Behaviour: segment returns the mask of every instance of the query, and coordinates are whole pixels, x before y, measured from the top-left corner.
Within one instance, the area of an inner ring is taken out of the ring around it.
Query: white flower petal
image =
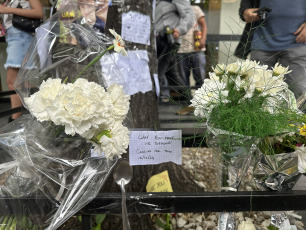
[[[124,152],[125,154],[127,147],[128,149],[129,141],[129,131],[127,127],[123,126],[121,122],[116,122],[112,128],[110,132],[111,137],[109,137],[105,135],[100,138],[101,148],[105,154],[106,158],[112,158],[116,155],[120,157]]]
[[[113,40],[114,48],[115,52],[121,53],[124,56],[128,56],[128,55],[124,47],[125,44],[120,35],[115,32],[115,30],[109,29],[110,33],[115,37],[115,40]]]

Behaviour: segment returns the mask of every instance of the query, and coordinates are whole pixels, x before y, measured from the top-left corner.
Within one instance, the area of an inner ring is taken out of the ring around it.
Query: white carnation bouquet
[[[31,113],[36,117],[38,121],[51,121],[56,125],[63,126],[66,134],[73,136],[77,134],[84,138],[94,145],[93,151],[99,154],[104,153],[107,158],[112,158],[126,152],[129,142],[129,130],[122,123],[128,113],[130,96],[124,94],[123,87],[115,84],[110,86],[106,90],[101,86],[96,83],[87,80],[83,78],[79,78],[73,83],[66,84],[61,82],[61,79],[49,79],[41,84],[39,91],[24,99],[26,105]]]
[[[19,226],[23,229],[27,229],[26,222],[21,220],[20,216],[25,216],[34,227],[45,229],[56,229],[97,195],[118,159],[123,154],[127,152],[129,141],[129,128],[126,124],[132,125],[129,110],[130,96],[125,94],[122,86],[117,84],[107,85],[104,79],[112,77],[103,75],[101,70],[103,63],[99,62],[100,58],[113,50],[125,55],[124,42],[114,30],[109,31],[114,37],[105,37],[102,41],[89,24],[83,22],[79,4],[85,4],[77,1],[69,1],[66,5],[62,5],[58,12],[42,25],[38,30],[27,54],[23,65],[18,74],[15,85],[18,93],[27,109],[30,113],[1,129],[0,138],[0,145],[3,156],[0,163],[1,167],[0,174],[1,178],[5,178],[0,186],[0,196],[9,198],[27,198],[31,199],[31,204],[20,203],[16,205],[13,199],[2,206],[8,213],[14,212]],[[70,16],[63,19],[63,15]],[[27,210],[32,210],[30,215]],[[118,78],[122,76],[111,76]]]

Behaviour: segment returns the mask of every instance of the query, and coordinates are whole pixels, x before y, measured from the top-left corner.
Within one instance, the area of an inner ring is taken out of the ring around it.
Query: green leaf
[[[10,228],[8,229],[11,230],[16,230],[16,216],[15,218],[14,216],[13,221]]]
[[[164,229],[168,226],[165,224],[158,218],[156,222],[158,226]]]
[[[278,230],[280,229],[272,225],[269,225],[267,228],[270,230]]]
[[[104,214],[98,214],[97,216],[96,214],[95,221],[96,223],[94,224],[97,224],[92,226],[92,230],[101,230],[101,224],[104,220],[106,217],[106,215]]]
[[[96,215],[95,219],[97,224],[101,224],[104,220],[106,218],[106,214],[100,214]]]
[[[7,224],[6,224],[4,229],[9,229],[13,221],[14,217],[9,217]]]
[[[1,225],[0,226],[0,230],[4,230],[6,225],[7,219],[8,221],[8,216],[5,216],[4,220],[0,223]]]

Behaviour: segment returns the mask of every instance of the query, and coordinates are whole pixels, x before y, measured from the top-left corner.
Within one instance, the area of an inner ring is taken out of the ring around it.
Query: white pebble
[[[188,222],[182,218],[178,218],[177,221],[177,225],[178,227],[182,227]]]
[[[196,230],[202,230],[204,229],[200,226],[198,226],[197,225]]]
[[[271,222],[270,218],[269,220],[264,220],[260,225],[265,228],[269,226]]]
[[[253,223],[249,220],[245,221],[242,221],[238,226],[238,230],[256,230],[255,225],[254,227]]]
[[[207,228],[214,227],[216,226],[215,222],[211,221],[205,221],[203,222],[205,227]]]
[[[196,221],[198,222],[202,222],[203,220],[203,218],[200,214],[197,218],[196,216]]]
[[[269,211],[264,211],[262,212],[264,216],[264,217],[269,218],[271,217],[271,212]]]
[[[189,223],[189,224],[184,225],[184,228],[188,229],[193,227],[197,224],[193,223]]]
[[[206,188],[206,185],[202,182],[195,181],[197,185],[203,188]]]
[[[177,223],[175,218],[172,218],[171,221],[172,225],[176,225],[176,223]]]
[[[197,221],[192,217],[191,217],[187,220],[191,223],[195,223]]]
[[[210,215],[206,218],[209,220],[213,221],[217,221],[217,216],[215,215]]]
[[[255,221],[251,218],[247,217],[245,217],[245,219],[248,223],[249,222],[253,223]]]
[[[293,224],[295,224],[298,230],[300,230],[304,229],[304,225],[303,222],[299,221],[297,221]]]

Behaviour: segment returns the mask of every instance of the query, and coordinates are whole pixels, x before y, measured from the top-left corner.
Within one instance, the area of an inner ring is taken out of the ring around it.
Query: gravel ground
[[[218,188],[218,182],[214,165],[212,164],[213,158],[211,151],[207,148],[183,148],[183,167],[189,171],[194,177],[194,181],[208,192],[220,191]],[[179,213],[175,215],[171,215],[171,222],[173,229],[180,230],[217,230],[219,214],[217,213]],[[266,230],[271,223],[271,216],[273,213],[267,211],[263,212],[241,212],[235,213],[236,226],[242,223],[247,223],[252,222],[256,228],[256,230]],[[305,229],[300,215],[296,212],[286,212],[290,225],[294,225],[292,229],[303,230]],[[254,185],[250,173],[245,178],[241,185],[244,190],[254,190]],[[155,215],[153,221],[160,220],[165,223],[166,215]],[[158,225],[156,225],[156,230],[163,230]],[[247,229],[245,227],[238,230],[241,230]],[[251,172],[252,168],[248,170]],[[276,214],[282,214],[281,212]]]
[[[197,184],[208,192],[219,191],[218,186],[218,182],[214,165],[212,164],[213,160],[211,151],[207,148],[183,148],[183,166],[192,176]],[[178,213],[174,215],[170,215],[170,218],[173,229],[180,230],[217,230],[219,214],[217,213]],[[257,230],[266,230],[271,222],[271,212],[239,212],[235,214],[237,226],[243,222],[245,223],[252,222],[255,226]],[[296,225],[294,229],[301,230],[305,229],[304,227],[303,220],[298,212],[287,212],[286,214],[291,225]],[[81,229],[81,223],[78,217],[72,216],[65,224],[58,229],[63,230],[76,230]],[[253,188],[251,177],[247,176],[241,185],[245,190],[249,190]],[[166,214],[161,215],[153,215],[152,220],[156,223],[158,219],[165,224]],[[0,177],[0,183],[5,181],[7,175],[3,174]],[[110,217],[114,220],[120,218],[120,216]],[[155,228],[158,230],[163,230],[156,224]],[[243,230],[244,228],[238,230]]]

